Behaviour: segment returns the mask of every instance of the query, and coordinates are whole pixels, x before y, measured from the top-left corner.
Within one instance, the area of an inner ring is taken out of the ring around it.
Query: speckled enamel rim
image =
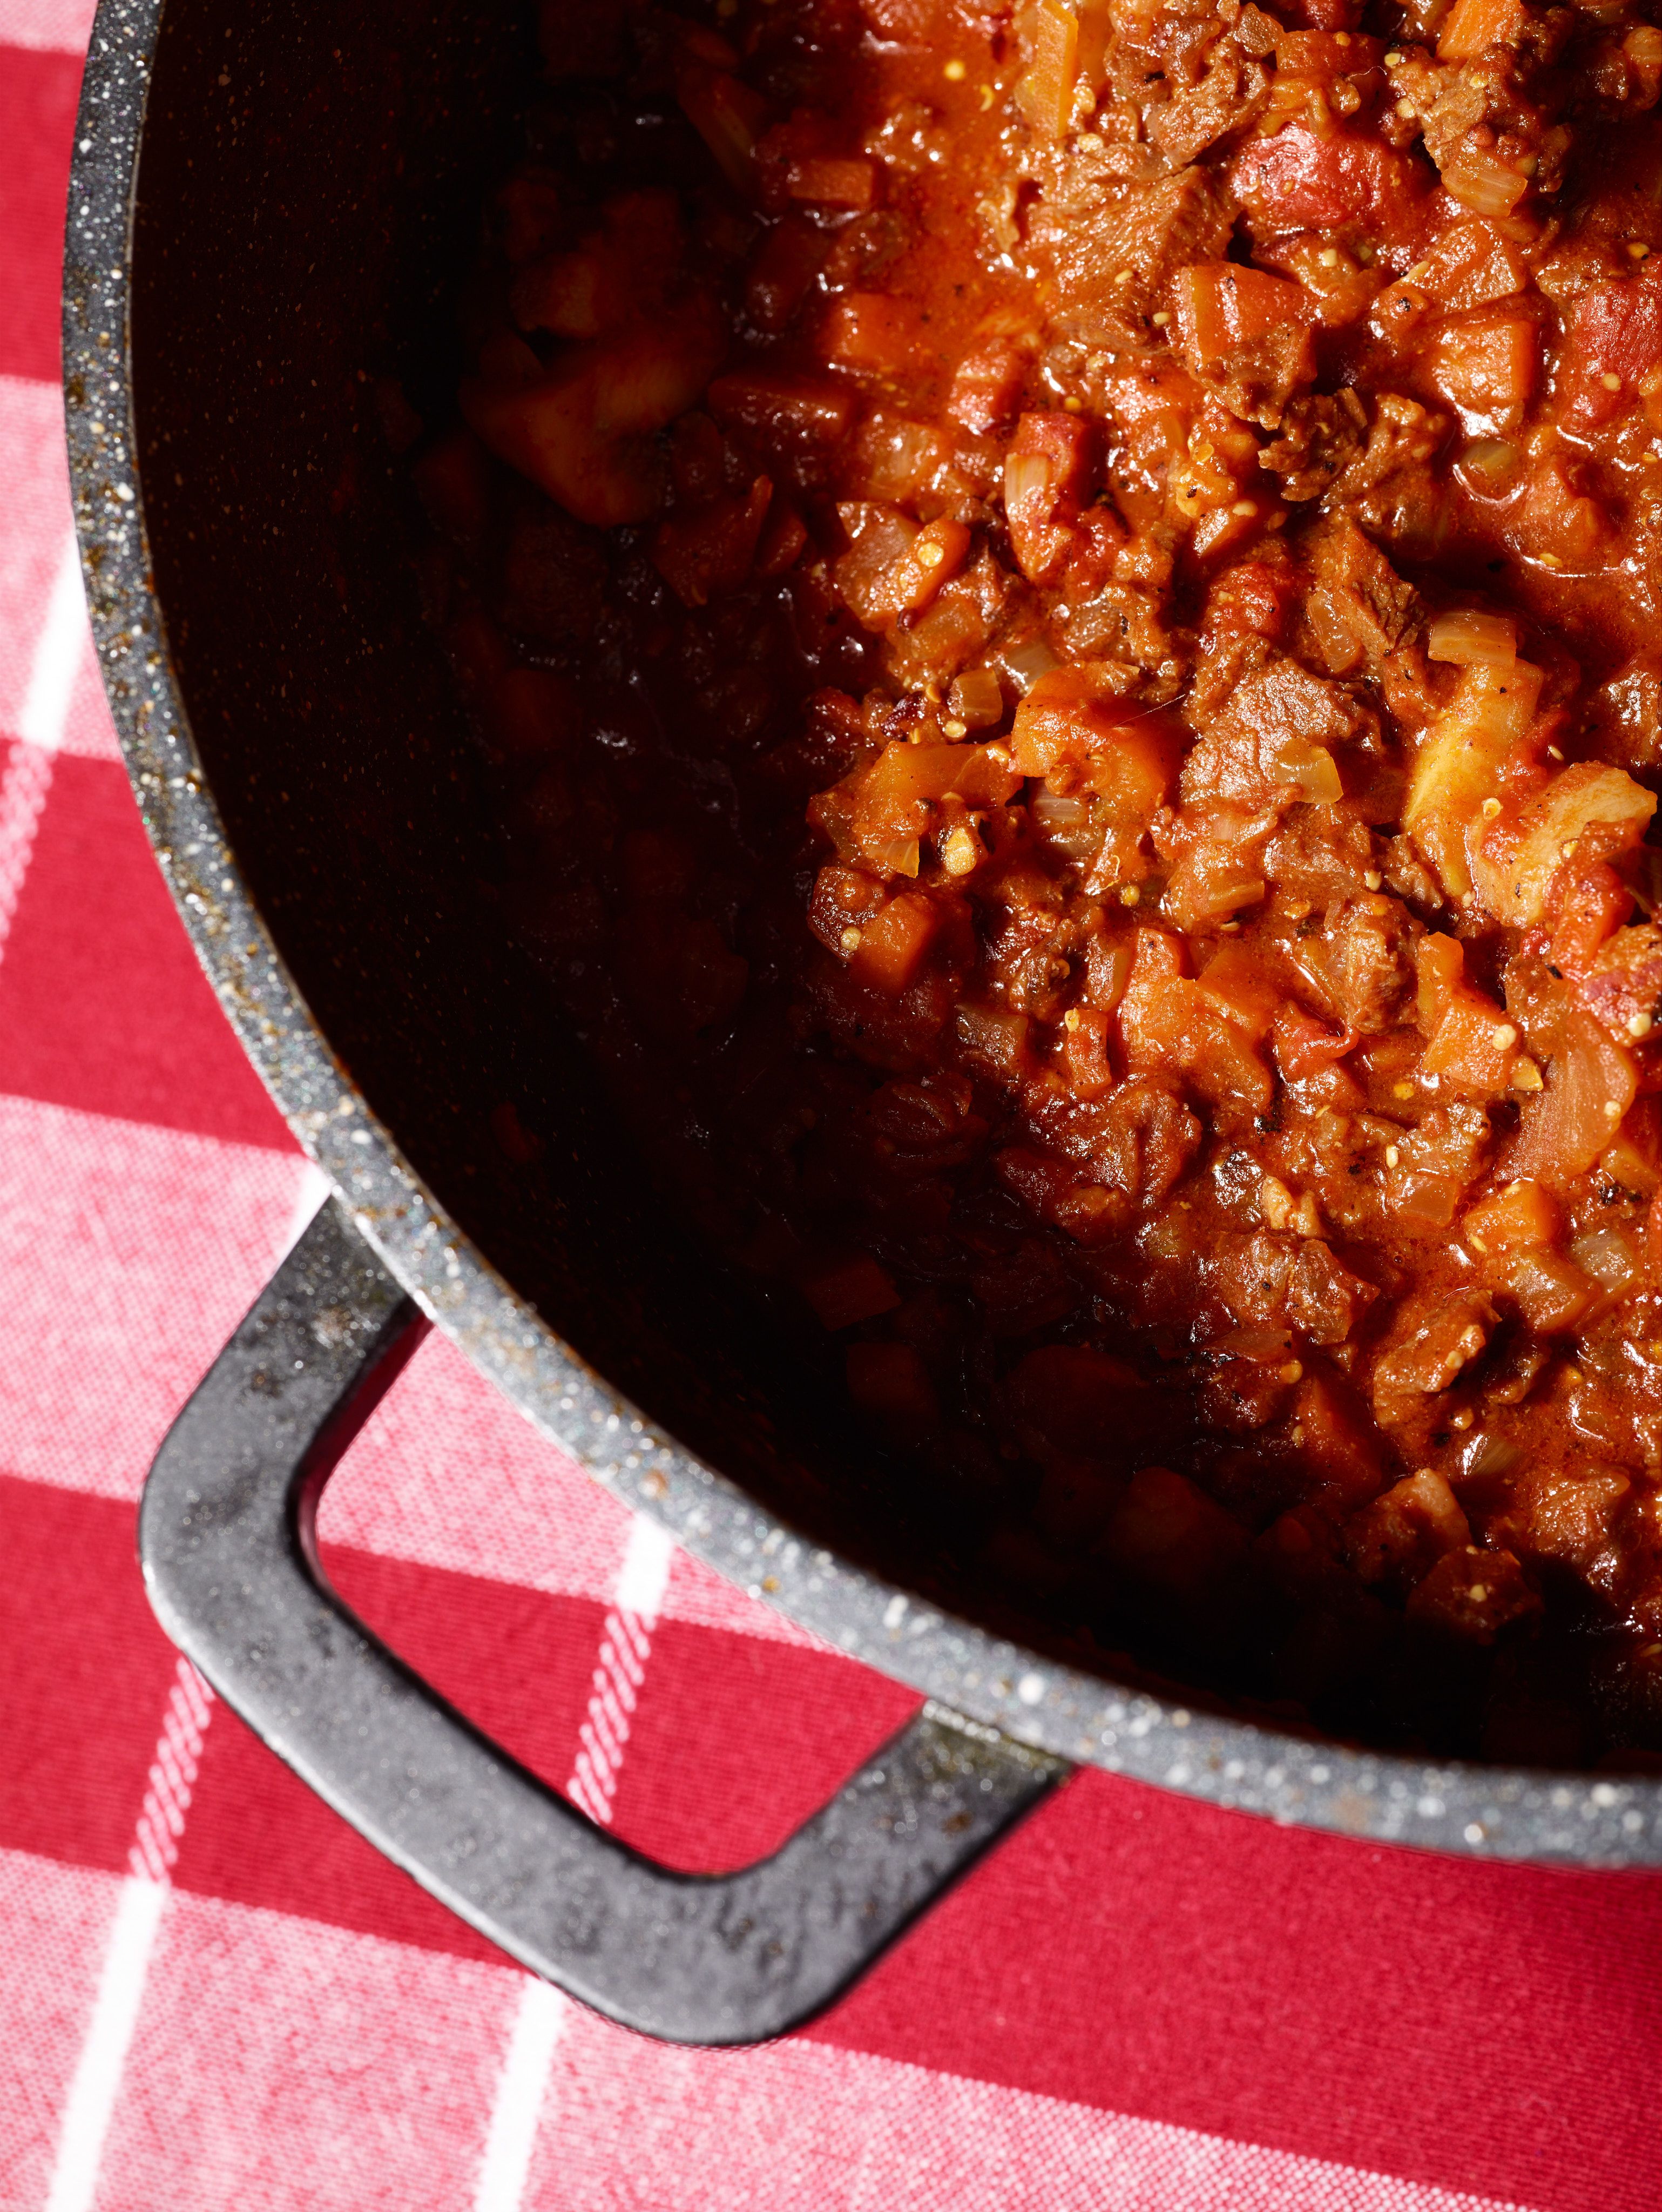
[[[348,1206],[361,1232],[434,1321],[530,1419],[625,1504],[650,1516],[718,1572],[846,1653],[981,1722],[1054,1753],[1221,1805],[1362,1838],[1477,1855],[1604,1865],[1662,1863],[1662,1781],[1601,1779],[1374,1755],[1173,1705],[1052,1663],[932,1608],[798,1536],[648,1422],[549,1329],[442,1212],[336,1062],[253,908],[203,775],[168,657],[162,611],[153,592],[131,422],[126,283],[136,162],[162,0],[101,0],[93,33],[76,132],[66,234],[64,343],[70,473],[84,574],[106,687],[146,830],[196,950],[242,1043],[298,1138]]]

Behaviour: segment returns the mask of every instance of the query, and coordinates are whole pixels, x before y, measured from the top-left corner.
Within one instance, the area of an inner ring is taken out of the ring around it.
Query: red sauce
[[[874,1445],[924,1473],[967,1550],[1080,1634],[1201,1651],[1236,1686],[1374,1732],[1550,1763],[1662,1742],[1662,1032],[1654,807],[1661,762],[1662,32],[1620,3],[1579,11],[1501,0],[964,6],[903,0],[721,0],[713,16],[546,8],[549,87],[521,165],[496,196],[467,308],[459,422],[422,426],[415,471],[447,547],[430,580],[502,799],[513,916],[622,1100],[665,1197],[841,1354]],[[498,1139],[530,1155],[537,1140],[509,1110]]]

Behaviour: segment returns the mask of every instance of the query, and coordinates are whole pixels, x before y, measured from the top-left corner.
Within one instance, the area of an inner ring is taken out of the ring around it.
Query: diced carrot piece
[[[1494,1001],[1463,985],[1457,990],[1426,1047],[1421,1063],[1424,1074],[1436,1077],[1459,1096],[1476,1100],[1504,1096],[1510,1088],[1519,1048],[1519,1031]]]
[[[1538,352],[1536,325],[1528,317],[1471,314],[1443,329],[1430,356],[1430,377],[1443,397],[1464,413],[1482,416],[1496,429],[1513,427],[1519,421],[1535,386]]]
[[[828,205],[858,211],[869,210],[876,197],[876,166],[869,159],[810,158],[795,162],[789,172],[788,190],[791,198],[807,203]]]
[[[1268,971],[1257,951],[1244,940],[1224,941],[1201,974],[1198,986],[1230,1020],[1258,1042],[1268,1034],[1283,1002],[1283,989],[1278,979]],[[1312,1021],[1324,1040],[1331,1040],[1331,1033]],[[1335,1054],[1330,1049],[1325,1058],[1331,1059]],[[1335,1048],[1350,1049],[1348,1044]]]
[[[1080,660],[1052,669],[1037,679],[1016,708],[1010,742],[1012,758],[1022,775],[1044,776],[1065,761],[1079,767],[1109,750],[1136,744],[1136,731],[1149,738],[1169,734],[1162,720],[1115,688],[1105,664]],[[1175,762],[1163,763],[1165,779],[1174,772]]]
[[[971,543],[971,533],[965,526],[944,515],[920,529],[909,547],[877,580],[868,596],[867,618],[884,629],[892,628],[904,615],[921,613],[933,600],[941,588],[962,566]]]
[[[1460,62],[1473,58],[1491,46],[1511,45],[1525,18],[1521,0],[1458,0],[1443,27],[1436,46],[1439,61]]]
[[[782,445],[822,447],[833,445],[846,434],[852,421],[856,397],[852,390],[828,379],[817,380],[782,372],[755,369],[734,371],[714,379],[707,395],[711,411],[720,420],[735,422],[764,438]]]
[[[1461,1236],[1480,1255],[1552,1244],[1562,1224],[1558,1209],[1550,1193],[1539,1182],[1519,1178],[1467,1211],[1461,1223]]]
[[[1186,356],[1198,374],[1211,375],[1223,368],[1236,349],[1291,325],[1308,331],[1315,319],[1313,304],[1301,286],[1289,280],[1227,261],[1196,263],[1179,271],[1172,282],[1180,336]]]
[[[1456,990],[1464,978],[1465,949],[1459,940],[1442,933],[1429,933],[1418,941],[1415,953],[1418,981],[1417,1016],[1422,1028],[1428,1033],[1434,1031],[1452,1002]]]
[[[1070,1009],[1063,1020],[1063,1041],[1068,1084],[1077,1097],[1085,1099],[1097,1097],[1113,1086],[1115,1077],[1108,1049],[1109,1015],[1095,1008],[1080,1006]]]
[[[898,740],[890,744],[859,781],[860,804],[880,810],[907,806],[920,799],[938,799],[955,793],[973,807],[1004,804],[1019,787],[1023,778],[1004,746],[950,743],[913,744]]]
[[[1080,36],[1078,16],[1058,0],[1038,0],[1029,18],[1033,64],[1015,88],[1016,100],[1032,128],[1044,136],[1058,139],[1065,137],[1071,121],[1074,90],[1078,71]]]
[[[800,1286],[824,1326],[833,1333],[894,1310],[901,1301],[889,1274],[874,1257],[862,1253],[807,1275]]]
[[[896,996],[913,978],[939,929],[940,915],[933,902],[923,892],[901,892],[889,901],[872,921],[862,926],[859,945],[849,965],[855,978]]]
[[[912,301],[881,293],[848,293],[837,301],[827,319],[822,340],[828,357],[853,368],[888,374],[897,374],[912,366],[917,357],[922,329],[919,309]]]

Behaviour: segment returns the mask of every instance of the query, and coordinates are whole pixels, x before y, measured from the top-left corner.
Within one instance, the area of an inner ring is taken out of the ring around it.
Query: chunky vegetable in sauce
[[[613,1079],[663,1184],[715,1244],[834,1342],[873,1440],[925,1474],[965,1547],[1083,1634],[1202,1652],[1235,1686],[1369,1729],[1547,1761],[1662,1744],[1662,885],[1652,832],[1662,754],[1662,29],[1622,0],[723,0],[700,17],[549,2],[528,155],[496,196],[465,315],[460,423],[425,436],[412,465],[451,551],[429,562],[430,590],[492,763],[508,848],[505,908]],[[529,1162],[539,1139],[505,1106],[497,1140]]]

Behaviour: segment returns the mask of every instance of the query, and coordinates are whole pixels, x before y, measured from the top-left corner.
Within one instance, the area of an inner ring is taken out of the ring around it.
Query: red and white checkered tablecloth
[[[57,290],[64,185],[89,0],[0,0],[0,2212],[1653,2212],[1662,2201],[1662,1881],[1453,1863],[1277,1829],[1093,1773],[1077,1778],[813,2028],[762,2051],[714,2055],[660,2048],[607,2026],[524,1976],[362,1845],[182,1669],[149,1615],[133,1559],[134,1499],[165,1425],[319,1194],[198,975],[142,837],[101,699],[72,554],[57,376]],[[532,1765],[646,1849],[691,1868],[737,1864],[773,1845],[910,1708],[909,1694],[788,1631],[640,1526],[537,1438],[443,1340],[428,1341],[327,1494],[330,1563],[348,1595],[420,1668]],[[616,1679],[617,1612],[633,1615],[639,1680]]]

